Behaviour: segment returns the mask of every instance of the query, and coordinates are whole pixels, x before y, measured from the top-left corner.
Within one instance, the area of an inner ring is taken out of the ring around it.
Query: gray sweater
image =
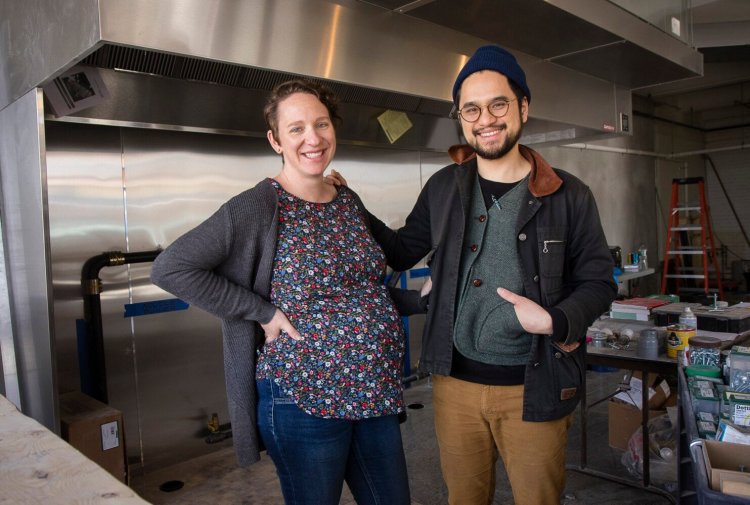
[[[520,182],[487,210],[479,182],[476,176],[467,220],[464,249],[460,262],[460,279],[455,321],[454,344],[462,355],[476,361],[489,364],[512,366],[525,365],[529,358],[532,336],[525,332],[516,315],[513,305],[501,298],[496,291],[499,285],[521,295],[525,295],[522,279],[520,261],[515,245],[515,224],[526,193],[526,180]]]
[[[158,256],[153,265],[151,277],[153,283],[180,298],[219,317],[222,321],[224,364],[228,406],[232,428],[235,451],[240,466],[247,466],[259,460],[259,440],[256,425],[256,400],[255,381],[256,351],[263,343],[264,335],[259,323],[267,323],[273,316],[275,308],[269,301],[271,278],[277,238],[278,204],[276,191],[268,180],[263,180],[254,187],[230,199],[206,220],[177,239]],[[420,300],[417,292],[392,292],[397,307],[403,315],[424,311],[426,300]],[[360,199],[354,194],[368,228],[369,220]]]

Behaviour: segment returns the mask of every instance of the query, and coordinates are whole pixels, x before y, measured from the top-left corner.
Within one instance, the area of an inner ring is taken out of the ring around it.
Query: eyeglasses
[[[491,102],[486,106],[489,113],[496,118],[503,118],[508,112],[510,103],[518,99],[504,100],[506,99],[499,99]],[[472,123],[478,121],[481,115],[482,109],[485,107],[474,104],[468,104],[456,112],[464,121]]]

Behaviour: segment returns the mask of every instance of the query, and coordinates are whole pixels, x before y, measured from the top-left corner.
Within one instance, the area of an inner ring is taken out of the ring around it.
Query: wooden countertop
[[[138,496],[135,492],[35,420],[24,415],[6,398],[0,394],[0,503],[58,505],[94,504],[123,505],[150,505]]]

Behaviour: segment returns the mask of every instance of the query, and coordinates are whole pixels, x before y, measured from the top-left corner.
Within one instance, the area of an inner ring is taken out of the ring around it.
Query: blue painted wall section
[[[189,306],[189,304],[178,298],[171,298],[146,302],[129,304],[125,304],[124,318],[142,316],[182,310],[186,310]]]

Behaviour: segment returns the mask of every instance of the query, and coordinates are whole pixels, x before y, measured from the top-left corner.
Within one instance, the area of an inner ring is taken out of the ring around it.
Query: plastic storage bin
[[[703,457],[702,441],[699,437],[694,410],[691,401],[686,379],[682,369],[678,369],[678,390],[680,409],[680,422],[681,428],[679,449],[680,455],[679,481],[680,493],[679,503],[686,505],[750,505],[750,498],[735,496],[712,490],[709,485],[706,466]]]

